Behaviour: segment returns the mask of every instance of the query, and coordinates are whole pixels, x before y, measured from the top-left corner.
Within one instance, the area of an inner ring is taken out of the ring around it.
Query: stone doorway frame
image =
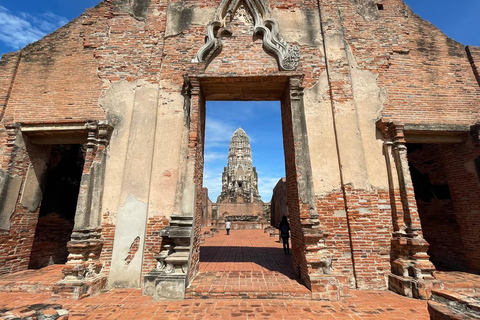
[[[437,280],[434,275],[435,267],[429,259],[427,252],[429,244],[424,238],[407,157],[407,143],[441,143],[445,144],[465,142],[467,135],[471,134],[474,136],[479,135],[475,126],[447,124],[443,125],[407,124],[400,122],[392,122],[379,119],[376,124],[384,136],[384,152],[388,174],[392,211],[393,234],[391,244],[391,273],[388,277],[388,285],[389,289],[402,295],[419,299],[430,299],[432,289],[441,287],[441,281]]]
[[[303,99],[302,74],[290,73],[283,75],[249,76],[213,76],[202,74],[192,74],[184,76],[183,94],[185,98],[184,107],[188,136],[185,140],[186,161],[183,179],[182,216],[191,219],[191,231],[189,235],[179,232],[181,228],[176,221],[164,233],[164,237],[175,238],[175,234],[190,238],[188,262],[184,260],[181,266],[174,265],[180,260],[171,259],[178,254],[176,247],[169,246],[168,250],[163,250],[157,258],[162,265],[164,272],[157,274],[158,278],[144,281],[149,287],[144,294],[153,294],[155,299],[170,298],[183,298],[188,284],[193,280],[199,269],[201,226],[201,206],[203,179],[206,100],[250,101],[277,100],[281,101],[282,124],[287,182],[287,194],[292,235],[292,252],[295,272],[308,288],[312,288],[309,271],[312,267],[307,264],[305,238],[314,234],[307,230],[313,230],[323,238],[323,233],[319,232],[319,223],[314,192]],[[178,245],[179,249],[185,251],[184,245]],[[175,291],[183,288],[183,292],[179,294]],[[178,282],[182,275],[184,280]]]
[[[22,141],[26,140],[25,145],[37,146],[59,144],[86,144],[86,152],[75,214],[74,226],[70,240],[67,245],[68,251],[68,259],[62,271],[63,275],[62,280],[53,287],[53,296],[78,299],[94,294],[102,289],[106,283],[106,277],[102,272],[102,264],[99,259],[103,243],[101,228],[101,208],[107,153],[107,148],[114,127],[107,121],[96,120],[77,123],[14,123],[5,125],[9,140],[13,146],[18,139]],[[41,154],[31,159],[31,163],[24,178],[25,182],[22,190],[18,190],[21,202],[26,193],[33,194],[29,210],[34,211],[38,210],[42,197],[42,181],[46,172],[46,166],[49,155],[42,150]],[[10,165],[14,165],[14,158],[22,155],[16,154],[11,155]],[[37,177],[38,172],[42,172],[41,176]]]

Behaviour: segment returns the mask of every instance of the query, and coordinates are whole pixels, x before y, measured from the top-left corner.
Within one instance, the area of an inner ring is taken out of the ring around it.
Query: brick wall
[[[278,228],[281,220],[283,216],[288,216],[287,198],[286,191],[286,178],[281,178],[277,183],[273,190],[271,202],[271,209],[270,222],[272,227]]]
[[[36,229],[33,245],[31,251],[31,255],[29,264],[29,268],[38,269],[53,264],[64,264],[67,260],[68,252],[67,247],[67,243],[71,238],[71,233],[73,229],[73,221],[65,218],[58,214],[54,213],[39,218]]]
[[[305,244],[303,225],[301,218],[301,204],[298,196],[297,173],[293,132],[292,115],[290,108],[289,97],[287,96],[281,105],[282,111],[282,127],[284,150],[285,163],[286,181],[286,191],[288,206],[290,230],[294,270],[296,275],[304,281],[308,288],[311,286],[309,276],[309,271],[305,254],[306,242]]]
[[[18,196],[15,210],[10,219],[10,229],[0,231],[0,275],[22,271],[28,268],[30,260],[30,255],[33,243],[39,212],[39,208],[33,212],[29,212],[29,210],[21,205],[20,200],[20,196]],[[23,181],[20,191],[22,189],[28,168],[30,164],[30,159],[25,150],[14,146],[14,141],[8,141],[6,150],[10,149],[13,155],[9,159],[7,171],[12,175],[22,177]],[[12,134],[8,136],[13,139],[16,137]]]

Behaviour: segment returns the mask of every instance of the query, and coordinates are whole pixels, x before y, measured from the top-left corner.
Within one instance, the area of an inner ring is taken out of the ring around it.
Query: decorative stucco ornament
[[[263,0],[222,0],[216,12],[216,19],[207,25],[207,34],[205,39],[205,43],[199,50],[193,62],[207,62],[207,65],[218,53],[222,48],[221,36],[225,34],[231,34],[229,27],[230,23],[235,16],[242,16],[244,21],[251,22],[254,26],[253,34],[262,36],[264,50],[274,55],[277,60],[280,70],[289,71],[296,70],[300,57],[300,51],[298,47],[288,44],[284,39],[279,36],[279,26],[275,19],[270,19],[264,20],[266,9]]]

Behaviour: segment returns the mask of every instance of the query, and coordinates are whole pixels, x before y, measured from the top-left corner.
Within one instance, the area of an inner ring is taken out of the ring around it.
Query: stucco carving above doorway
[[[279,25],[277,21],[273,19],[265,19],[266,8],[264,0],[222,0],[216,11],[215,20],[207,25],[207,33],[205,43],[198,51],[194,62],[206,62],[208,65],[210,59],[215,56],[215,53],[221,50],[222,46],[221,36],[227,34],[231,34],[230,23],[238,10],[241,10],[243,15],[248,19],[251,17],[252,24],[254,25],[253,34],[258,35],[262,37],[264,50],[274,55],[277,60],[280,70],[287,71],[291,71],[296,70],[300,57],[300,52],[297,46],[288,44],[279,34]]]

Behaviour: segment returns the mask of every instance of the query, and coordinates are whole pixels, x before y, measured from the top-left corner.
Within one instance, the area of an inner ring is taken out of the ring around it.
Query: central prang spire
[[[222,191],[216,203],[262,203],[261,198],[258,192],[258,176],[255,167],[252,167],[252,158],[250,142],[247,134],[242,128],[238,128],[233,134],[230,142],[227,165],[224,169],[222,176]]]

